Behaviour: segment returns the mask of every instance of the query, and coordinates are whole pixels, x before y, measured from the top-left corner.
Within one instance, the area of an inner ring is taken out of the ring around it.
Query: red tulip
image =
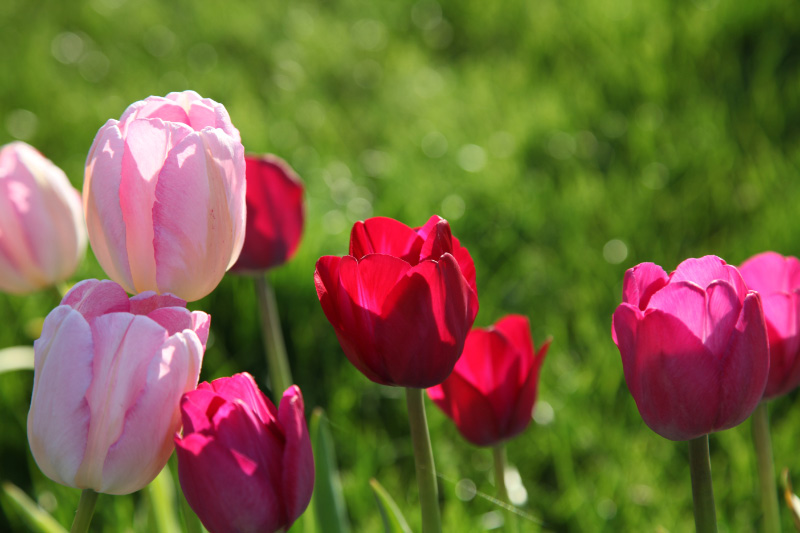
[[[474,264],[467,250],[452,236],[447,221],[434,215],[422,228],[413,229],[393,219],[379,217],[356,223],[351,233],[350,256],[324,256],[317,262],[315,276],[317,293],[326,316],[333,326],[346,356],[364,375],[376,383],[406,387],[425,388],[441,383],[449,375],[462,352],[465,339],[478,311]]]
[[[181,407],[184,429],[182,438],[175,436],[180,481],[185,497],[204,525],[212,533],[276,532],[287,530],[308,506],[313,491],[314,465],[311,445],[306,425],[301,390],[295,385],[286,390],[278,409],[265,397],[249,374],[241,373],[234,376],[201,383],[196,390],[183,395]]]
[[[738,425],[749,416],[761,400],[769,369],[769,352],[766,327],[759,294],[748,290],[738,270],[714,255],[683,261],[669,277],[657,264],[643,263],[627,271],[624,278],[623,301],[613,315],[612,336],[620,351],[626,382],[644,421],[653,431],[671,440],[688,440]]]
[[[786,257],[774,252],[766,252],[755,256],[744,262],[739,269],[749,289],[756,291],[760,294],[766,321],[770,348],[770,366],[764,398],[768,399],[786,394],[800,385],[800,261],[794,257]]]
[[[462,356],[456,364],[452,374],[441,384],[428,389],[428,394],[434,402],[448,417],[452,418],[463,437],[477,446],[492,446],[520,434],[530,423],[536,397],[540,368],[550,344],[549,339],[535,352],[528,319],[519,315],[510,315],[497,322],[494,326],[484,329],[474,328],[467,337]]]
[[[283,264],[293,256],[299,244],[304,224],[303,185],[299,178],[284,160],[271,155],[261,157],[245,156],[247,189],[246,194],[247,220],[244,246],[237,262],[231,271],[256,271],[265,270]]]

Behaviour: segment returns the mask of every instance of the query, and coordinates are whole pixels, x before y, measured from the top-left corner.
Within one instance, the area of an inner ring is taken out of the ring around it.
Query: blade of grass
[[[9,482],[3,482],[0,498],[7,515],[10,508],[16,513],[30,530],[36,533],[67,533],[67,530],[63,527],[48,513],[43,509],[21,489],[15,485]]]
[[[375,496],[384,525],[385,533],[411,533],[411,530],[406,521],[399,508],[389,494],[376,479],[370,479],[370,485]]]
[[[328,422],[323,410],[317,406],[312,413],[310,423],[310,431],[315,461],[315,487],[311,505],[315,516],[318,530],[333,533],[349,533],[350,528],[337,467],[335,450]]]

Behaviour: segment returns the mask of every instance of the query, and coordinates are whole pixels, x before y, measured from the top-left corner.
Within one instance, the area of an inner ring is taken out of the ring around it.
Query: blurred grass
[[[508,445],[509,460],[518,468],[528,496],[524,509],[554,531],[680,531],[692,528],[686,445],[663,440],[645,427],[624,384],[619,356],[610,338],[610,316],[620,299],[623,270],[641,261],[655,261],[670,270],[685,257],[714,253],[735,264],[765,249],[800,256],[797,216],[800,199],[800,8],[790,0],[743,3],[712,0],[480,2],[476,0],[235,2],[221,7],[217,2],[101,0],[77,2],[7,0],[1,4],[0,144],[24,138],[63,168],[79,188],[86,153],[98,128],[136,99],[191,88],[226,105],[250,152],[273,152],[287,159],[308,184],[308,222],[297,258],[273,275],[294,374],[310,407],[320,405],[328,412],[340,462],[347,506],[355,531],[378,531],[382,526],[367,480],[378,478],[417,530],[413,461],[401,393],[371,384],[347,363],[315,297],[311,274],[319,255],[345,253],[352,221],[382,214],[419,226],[434,212],[445,217],[476,260],[481,308],[476,325],[485,326],[510,311],[530,315],[537,344],[550,334],[555,340],[542,371],[539,397],[553,412]],[[212,335],[201,378],[209,379],[247,369],[267,385],[251,280],[228,276],[213,294],[192,306],[212,313]],[[442,491],[444,521],[452,531],[481,531],[492,524],[497,507],[484,497],[455,496],[459,480],[471,480],[480,492],[492,495],[490,452],[467,445],[446,418],[429,405],[428,411]],[[21,371],[0,376],[0,478],[19,485],[66,526],[80,495],[44,479],[27,452],[25,424],[32,374]],[[720,531],[757,531],[760,525],[754,463],[747,424],[710,438]],[[31,343],[39,320],[59,301],[55,291],[23,297],[0,295],[0,347]],[[146,531],[148,519],[139,494],[126,498],[100,497],[96,531]],[[795,451],[797,392],[772,404],[776,466],[800,470]],[[104,276],[90,253],[74,279]]]

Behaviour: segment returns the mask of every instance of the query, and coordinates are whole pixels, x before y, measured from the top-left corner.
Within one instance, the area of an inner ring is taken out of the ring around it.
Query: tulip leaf
[[[176,511],[177,505],[175,494],[174,484],[169,466],[165,466],[155,479],[148,485],[147,491],[150,514],[154,527],[150,530],[162,533],[170,533],[182,530],[179,525],[179,518]]]
[[[8,372],[18,370],[32,370],[34,367],[34,351],[32,346],[15,346],[0,350],[0,373]]]
[[[313,448],[315,465],[315,486],[311,504],[317,525],[317,530],[334,533],[349,533],[350,527],[337,468],[335,450],[328,422],[323,410],[318,407],[312,413],[310,421],[310,434]]]
[[[370,484],[376,499],[386,533],[411,533],[411,529],[402,514],[399,508],[389,494],[379,482],[374,478],[370,480]]]
[[[26,526],[26,529],[38,533],[66,533],[67,530],[60,525],[48,512],[43,509],[21,489],[15,485],[9,482],[3,482],[0,497],[7,515],[11,514],[9,511],[13,509],[15,514],[19,516]]]

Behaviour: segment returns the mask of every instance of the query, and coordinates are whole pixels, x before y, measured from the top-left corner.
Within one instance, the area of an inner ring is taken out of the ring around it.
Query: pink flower
[[[260,157],[246,156],[247,196],[247,224],[244,245],[240,256],[232,271],[262,271],[284,263],[293,256],[300,241],[304,222],[303,193],[303,184],[287,163],[278,157],[269,155]]]
[[[98,132],[87,159],[83,195],[90,242],[99,262],[107,274],[131,293],[151,290],[159,293],[170,292],[189,301],[197,300],[210,293],[239,256],[245,234],[245,172],[244,153],[239,134],[223,106],[192,91],[149,98],[128,107],[119,121],[109,120]]]
[[[800,261],[794,257],[786,257],[774,252],[765,252],[749,259],[741,265],[740,271],[749,289],[756,291],[760,294],[766,321],[770,348],[770,366],[764,398],[769,399],[786,394],[797,387],[800,382],[800,300]]]
[[[518,315],[509,315],[487,329],[478,328],[471,330],[466,340],[463,353],[449,377],[442,383],[427,390],[429,396],[454,422],[465,439],[478,446],[493,446],[520,434],[530,423],[538,385],[539,372],[550,343],[549,338],[535,353],[528,318]]]
[[[748,290],[738,270],[715,256],[684,260],[670,276],[654,263],[643,263],[627,271],[624,278],[623,301],[613,315],[612,336],[620,351],[626,382],[644,421],[656,433],[673,440],[687,440],[736,426],[747,418],[761,400],[769,369],[769,352],[766,327],[759,294]]]
[[[265,397],[249,374],[241,373],[228,378],[201,383],[197,389],[184,395],[181,405],[184,427],[183,437],[175,436],[180,480],[187,501],[211,533],[275,532],[287,530],[308,506],[313,491],[314,467],[311,445],[306,425],[302,395],[298,386],[293,386],[286,390],[278,409]]]
[[[28,440],[35,460],[42,472],[53,480],[68,486],[112,494],[126,494],[140,489],[152,481],[164,466],[173,450],[172,437],[180,427],[179,401],[182,394],[196,387],[211,318],[203,312],[188,312],[183,300],[168,294],[143,293],[129,299],[122,287],[111,281],[86,280],[75,285],[45,320],[41,337],[34,343],[35,355],[34,386],[28,418]]]
[[[315,281],[318,296],[324,312],[333,326],[345,354],[353,365],[372,381],[382,384],[426,389],[445,380],[461,355],[466,337],[478,311],[474,264],[467,250],[452,236],[447,221],[435,215],[421,228],[413,229],[393,219],[379,217],[356,223],[351,233],[350,256],[324,256],[316,264]]]
[[[0,148],[0,290],[13,293],[31,292],[65,280],[74,272],[84,255],[87,241],[81,206],[80,194],[71,185],[64,172],[32,147],[22,142],[14,142]]]

